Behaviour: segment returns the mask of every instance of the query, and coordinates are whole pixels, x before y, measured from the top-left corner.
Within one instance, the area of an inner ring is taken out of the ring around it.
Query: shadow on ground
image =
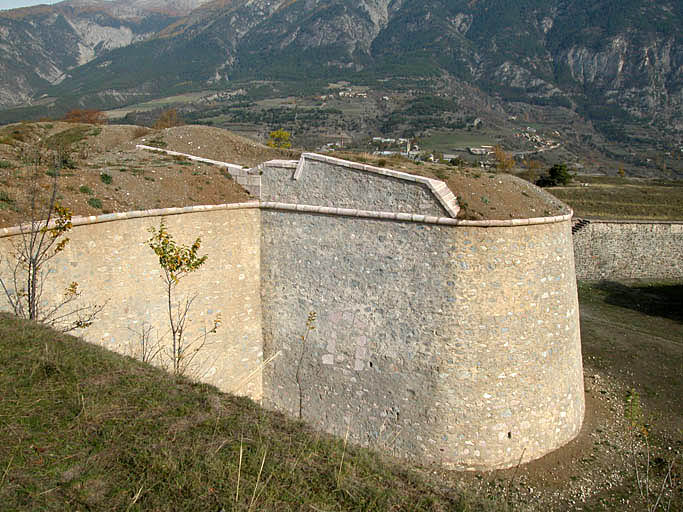
[[[613,305],[638,311],[647,315],[667,318],[683,324],[683,284],[663,284],[621,283],[610,281],[602,281],[594,286],[605,294],[604,302]]]

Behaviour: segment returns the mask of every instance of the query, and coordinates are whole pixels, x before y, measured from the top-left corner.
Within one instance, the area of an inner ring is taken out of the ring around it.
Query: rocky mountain
[[[0,18],[0,103],[7,105],[30,101],[38,92],[97,105],[124,104],[135,98],[206,87],[225,88],[238,81],[271,79],[309,84],[314,79],[370,83],[375,80],[434,77],[448,77],[476,87],[501,100],[573,109],[596,123],[627,119],[683,131],[683,48],[680,28],[683,24],[683,4],[675,0],[515,0],[239,0],[218,0],[198,5],[200,0],[119,0],[106,7],[71,2]],[[138,9],[138,15],[123,16],[125,9]]]
[[[109,2],[100,0],[71,0],[51,6],[45,5],[0,12],[0,106],[9,107],[32,102],[36,93],[62,81],[70,70],[88,62],[112,49],[122,47],[144,40],[157,33],[180,17],[188,14],[207,0],[117,0]]]

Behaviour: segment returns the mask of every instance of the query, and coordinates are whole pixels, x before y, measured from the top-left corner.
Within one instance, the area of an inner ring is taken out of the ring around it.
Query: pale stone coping
[[[430,190],[448,213],[455,220],[460,209],[457,203],[457,199],[445,182],[434,179],[393,170],[350,161],[324,155],[313,153],[303,153],[297,165],[294,179],[297,180],[301,177],[305,166],[304,159],[314,160],[330,164],[373,173],[385,176],[427,185]]]
[[[177,207],[145,210],[122,212],[84,217],[80,216],[72,218],[72,226],[78,226],[109,222],[121,220],[140,218],[165,216],[213,211],[247,209],[257,209],[261,206],[258,201],[243,203],[235,203],[216,205],[203,205],[184,207]],[[28,232],[30,225],[29,224],[4,228],[0,228],[0,238],[13,236]],[[49,227],[54,227],[54,221],[50,223]]]
[[[457,226],[486,227],[510,227],[557,223],[571,220],[573,212],[564,215],[556,216],[521,219],[495,220],[485,220],[481,221],[469,220],[462,220],[446,217],[440,217],[416,214],[362,210],[287,203],[271,202],[260,202],[260,208],[332,215],[412,222],[421,223]]]
[[[372,218],[376,219],[456,226],[489,227],[508,227],[556,223],[571,220],[573,212],[559,216],[520,219],[475,221],[415,214],[352,209],[287,203],[252,201],[245,203],[235,203],[216,205],[204,205],[155,209],[123,212],[83,217],[79,216],[72,218],[72,226],[78,226],[140,218],[165,216],[213,211],[248,209],[272,209],[351,217]],[[0,238],[18,235],[26,232],[31,227],[27,225],[0,228]],[[54,227],[54,220],[49,226]]]
[[[263,163],[262,165],[267,166],[272,166],[286,168],[297,168],[299,161],[295,160],[279,160],[271,160]]]
[[[135,149],[140,149],[163,153],[174,156],[182,156],[192,160],[228,168],[234,170],[248,171],[248,169],[239,165],[221,161],[214,160],[189,154],[174,151],[147,145],[137,144]]]

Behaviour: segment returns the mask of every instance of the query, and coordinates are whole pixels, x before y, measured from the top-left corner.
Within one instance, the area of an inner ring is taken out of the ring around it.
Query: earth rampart
[[[100,320],[86,331],[84,338],[124,353],[134,353],[136,330],[145,322],[163,327],[164,306],[156,258],[146,245],[147,229],[165,218],[170,231],[184,244],[201,235],[208,266],[186,283],[199,294],[195,306],[199,328],[220,313],[225,326],[195,369],[196,375],[226,391],[244,393],[272,408],[303,417],[320,429],[409,458],[434,461],[459,470],[502,468],[539,457],[571,440],[580,431],[584,410],[583,381],[570,212],[555,217],[485,221],[459,221],[454,194],[440,181],[308,154],[299,162],[268,162],[257,173],[240,170],[240,176],[260,190],[263,201],[239,205],[127,213],[77,220],[68,249],[55,262],[54,296],[68,280],[78,280],[85,291],[97,290],[97,301],[109,300]],[[318,313],[317,327],[304,346],[300,339],[309,311]],[[18,234],[4,229],[3,245]],[[299,366],[301,370],[302,395],[294,374]]]

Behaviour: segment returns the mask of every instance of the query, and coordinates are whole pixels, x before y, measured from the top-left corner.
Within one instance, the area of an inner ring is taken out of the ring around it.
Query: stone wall
[[[569,220],[553,224],[513,227],[459,227],[262,210],[262,296],[265,357],[281,353],[264,372],[264,405],[298,416],[300,395],[294,372],[301,362],[304,419],[331,433],[348,436],[356,442],[460,469],[507,467],[542,456],[572,439],[581,427],[584,410],[583,385],[577,302]],[[317,326],[303,347],[301,340],[309,310],[318,313]]]
[[[47,293],[53,302],[58,300],[66,285],[76,280],[83,292],[82,300],[107,304],[97,320],[90,328],[75,333],[87,340],[123,354],[140,356],[140,331],[144,323],[153,327],[152,337],[167,335],[168,326],[166,301],[158,260],[146,242],[150,238],[149,227],[157,227],[162,217],[177,242],[190,245],[198,235],[202,241],[200,254],[208,254],[207,262],[199,271],[184,278],[178,289],[183,292],[197,292],[197,297],[192,307],[187,335],[189,340],[201,335],[203,327],[210,328],[217,315],[222,317],[223,324],[197,356],[190,374],[223,390],[248,395],[258,400],[262,393],[260,371],[249,380],[249,375],[259,368],[262,360],[260,288],[260,212],[255,204],[246,206],[229,205],[230,209],[216,207],[212,209],[189,208],[176,215],[157,216],[153,213],[141,212],[138,218],[126,218],[125,214],[84,219],[68,235],[71,240],[64,252],[51,262]],[[7,253],[10,241],[18,236],[0,238],[3,255]],[[2,263],[3,275],[7,275],[6,266]]]
[[[591,280],[635,278],[683,280],[683,222],[595,221],[591,221],[575,227],[574,244],[577,278]]]
[[[340,160],[319,155],[304,154],[298,166],[276,161],[262,164],[261,200],[293,204],[300,204],[376,211],[410,213],[444,217],[449,217],[449,213],[432,190],[441,182],[408,174]],[[455,198],[450,194],[446,201],[450,200],[454,202]]]
[[[188,244],[201,235],[202,251],[210,256],[204,268],[181,282],[185,290],[197,290],[191,337],[196,336],[220,314],[224,326],[199,355],[193,375],[226,391],[245,394],[269,407],[302,417],[322,430],[401,456],[440,463],[458,469],[506,468],[541,456],[574,438],[582,425],[584,402],[577,296],[569,214],[556,217],[486,221],[458,221],[455,195],[440,181],[342,161],[326,156],[304,154],[300,162],[272,161],[252,170],[230,169],[261,190],[261,203],[115,214],[76,220],[68,249],[53,263],[53,296],[74,280],[98,302],[109,301],[99,320],[84,332],[86,339],[125,354],[139,355],[139,332],[144,322],[165,334],[166,308],[158,261],[147,245],[149,226],[157,226],[162,216],[177,241]],[[316,328],[303,344],[301,340],[309,311],[317,312]],[[16,228],[0,230],[0,246],[16,239]]]

